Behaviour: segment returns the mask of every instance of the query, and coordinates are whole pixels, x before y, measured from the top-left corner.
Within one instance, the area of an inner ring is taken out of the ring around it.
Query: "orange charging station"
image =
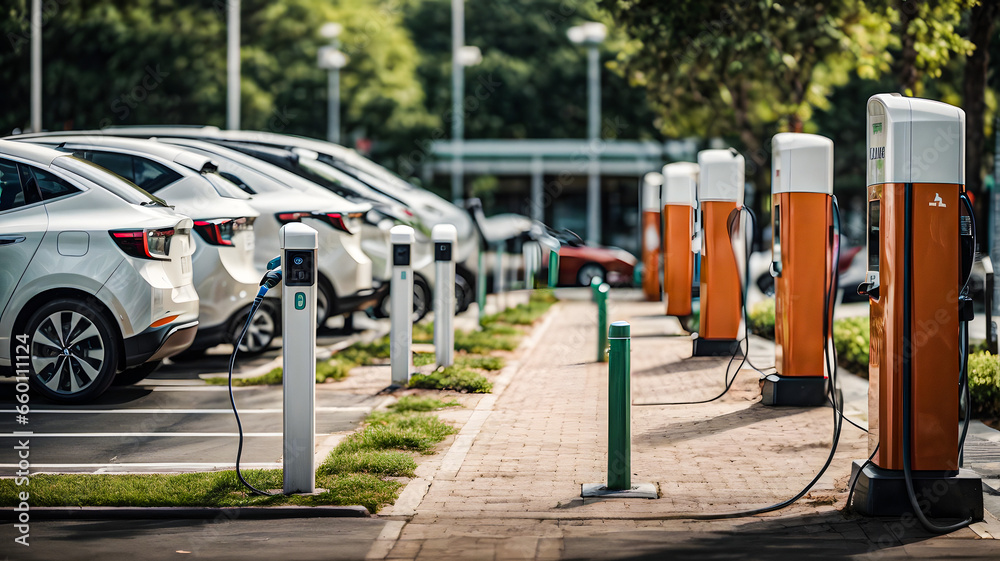
[[[701,211],[702,235],[702,263],[700,295],[700,325],[698,334],[693,343],[693,356],[729,356],[740,352],[739,341],[742,316],[742,282],[739,263],[729,231],[729,217],[733,211],[742,208],[745,184],[745,159],[733,150],[704,150],[698,153],[699,174],[698,185],[698,204]]]
[[[662,209],[663,225],[663,289],[667,315],[683,317],[692,315],[692,288],[694,279],[695,257],[701,245],[696,219],[697,213],[697,182],[699,169],[697,164],[688,162],[675,162],[663,167]]]
[[[972,319],[971,301],[963,295],[974,257],[974,223],[964,185],[965,115],[963,110],[944,103],[880,93],[869,99],[867,115],[868,268],[865,282],[857,290],[869,297],[871,330],[869,376],[869,451],[874,454],[871,462],[855,461],[853,470],[858,486],[852,503],[857,511],[872,516],[916,514],[927,527],[926,516],[983,520],[982,481],[970,470],[960,469],[960,383],[967,357],[967,321]],[[915,505],[927,508],[918,514]]]
[[[660,205],[660,193],[663,177],[659,172],[651,172],[644,175],[641,196],[642,214],[641,218],[642,236],[642,260],[643,264],[642,285],[644,295],[647,301],[657,301],[661,298],[660,275],[660,228],[661,224]]]
[[[800,133],[779,133],[772,138],[772,256],[771,273],[775,278],[775,373],[761,379],[762,404],[788,406],[819,406],[825,404],[827,379],[825,357],[832,328],[834,266],[833,179],[833,141],[823,136]]]

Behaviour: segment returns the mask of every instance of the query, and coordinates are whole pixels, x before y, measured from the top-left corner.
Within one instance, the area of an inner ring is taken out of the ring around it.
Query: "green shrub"
[[[995,418],[1000,417],[1000,363],[998,357],[983,351],[970,354],[968,363],[969,388],[973,415],[982,418]]]
[[[834,341],[838,356],[838,363],[849,371],[867,378],[868,376],[869,354],[870,324],[867,316],[840,319],[834,322]]]
[[[492,384],[482,375],[470,370],[454,366],[449,366],[426,375],[416,374],[411,377],[409,385],[413,388],[449,390],[472,393],[488,393],[492,391]]]
[[[748,313],[748,321],[751,332],[759,336],[774,340],[775,336],[775,301],[772,297],[752,305]]]

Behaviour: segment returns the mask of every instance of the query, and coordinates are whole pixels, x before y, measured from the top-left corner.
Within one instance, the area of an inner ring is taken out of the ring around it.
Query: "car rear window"
[[[72,155],[92,162],[128,180],[137,185],[148,193],[155,193],[161,189],[181,179],[182,175],[156,162],[143,157],[104,151],[84,150],[77,150]]]
[[[57,158],[54,163],[79,175],[103,187],[128,202],[134,204],[146,204],[155,203],[164,206],[168,206],[163,200],[152,195],[136,185],[116,174],[110,173],[106,169],[87,160],[72,156]]]

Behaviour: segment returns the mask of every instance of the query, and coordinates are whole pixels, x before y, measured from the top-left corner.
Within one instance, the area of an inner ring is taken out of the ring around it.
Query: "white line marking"
[[[182,468],[201,469],[224,468],[235,468],[235,463],[220,462],[216,463],[205,462],[201,463],[191,462],[164,462],[160,463],[143,463],[97,464],[31,464],[35,470],[46,469],[104,469],[117,468],[140,469],[173,469]],[[260,463],[249,463],[241,462],[241,468],[256,469],[263,469],[280,468],[284,465],[280,462]],[[0,468],[15,468],[18,464],[0,464]]]
[[[31,436],[38,438],[48,437],[49,438],[75,438],[84,437],[107,438],[134,438],[157,437],[196,437],[200,438],[213,437],[237,437],[240,435],[236,432],[145,432],[121,433],[79,433],[70,432],[66,433],[35,433]],[[244,433],[244,437],[282,437],[284,433],[278,432],[273,432],[269,433]],[[0,434],[0,438],[12,438],[16,436],[8,433],[6,434]]]
[[[228,408],[224,409],[140,409],[33,409],[29,412],[36,414],[227,414],[232,415],[232,409]],[[340,412],[369,411],[373,407],[358,406],[332,407],[316,407],[315,412]],[[263,408],[259,409],[240,409],[239,414],[271,414],[284,412],[282,408]],[[15,410],[3,410],[2,413],[15,413]]]

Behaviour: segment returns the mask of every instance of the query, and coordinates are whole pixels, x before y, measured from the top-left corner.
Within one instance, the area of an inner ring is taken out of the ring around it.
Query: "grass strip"
[[[101,474],[35,475],[30,478],[31,506],[90,506],[121,507],[186,506],[190,507],[363,505],[372,513],[396,500],[403,484],[386,478],[413,476],[416,465],[412,453],[431,454],[435,445],[454,432],[454,428],[427,412],[458,404],[429,398],[407,397],[397,402],[395,411],[371,413],[362,429],[351,435],[334,450],[317,470],[316,486],[327,491],[310,497],[281,495],[265,497],[248,494],[233,471],[174,474]],[[281,470],[243,470],[244,476],[259,489],[280,489],[283,484]],[[24,489],[15,485],[15,478],[2,478],[0,482],[0,507],[15,507],[18,503],[18,492]]]
[[[482,375],[474,371],[456,366],[450,366],[435,371],[429,374],[413,374],[408,385],[413,388],[460,391],[468,393],[488,393],[492,391],[493,384]]]

